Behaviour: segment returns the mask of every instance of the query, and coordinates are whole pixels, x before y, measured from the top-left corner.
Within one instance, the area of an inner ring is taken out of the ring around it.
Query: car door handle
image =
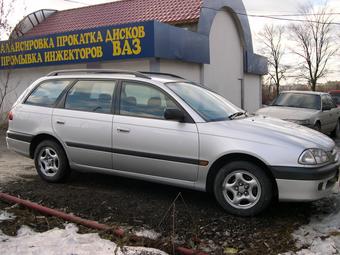
[[[60,125],[64,125],[66,123],[63,121],[56,121],[56,123]]]
[[[123,133],[128,133],[131,131],[129,129],[121,128],[117,128],[117,131]]]

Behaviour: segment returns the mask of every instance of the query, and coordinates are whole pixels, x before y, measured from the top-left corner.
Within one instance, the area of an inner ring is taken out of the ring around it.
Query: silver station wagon
[[[9,128],[7,132],[7,142],[8,148],[33,159],[38,173],[47,182],[58,182],[64,180],[72,169],[117,175],[213,193],[219,204],[229,213],[245,216],[254,215],[264,210],[274,198],[284,201],[308,201],[320,199],[328,195],[338,180],[339,174],[339,164],[334,142],[326,136],[318,132],[296,124],[268,117],[258,116],[250,116],[221,96],[204,87],[170,74],[133,72],[129,71],[84,69],[53,72],[30,85],[17,101],[9,114]]]

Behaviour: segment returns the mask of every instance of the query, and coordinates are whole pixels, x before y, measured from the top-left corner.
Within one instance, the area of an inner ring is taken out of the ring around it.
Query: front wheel
[[[69,175],[70,171],[68,163],[67,157],[63,149],[59,144],[54,141],[50,140],[45,140],[40,143],[35,149],[34,158],[36,168],[39,175],[42,179],[48,182],[61,182]]]
[[[217,201],[227,212],[241,216],[253,216],[265,210],[269,205],[273,196],[273,184],[271,180],[259,166],[250,162],[238,161],[231,162],[222,167],[215,178],[214,187],[214,193]]]

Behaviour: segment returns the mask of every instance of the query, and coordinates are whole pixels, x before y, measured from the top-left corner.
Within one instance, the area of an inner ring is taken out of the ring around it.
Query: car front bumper
[[[276,180],[278,189],[278,197],[280,201],[311,201],[320,199],[327,196],[331,194],[335,185],[339,185],[339,163],[338,162],[321,167],[314,168],[300,167],[272,167],[272,172]]]

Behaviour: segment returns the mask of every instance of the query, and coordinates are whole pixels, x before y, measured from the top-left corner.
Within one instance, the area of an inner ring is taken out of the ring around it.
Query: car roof
[[[183,78],[178,76],[173,76],[170,74],[158,74],[154,73],[156,74],[149,74],[150,78],[153,80],[163,83],[167,83],[183,81],[188,81]]]
[[[291,93],[306,94],[317,95],[321,95],[328,94],[327,92],[323,92],[311,91],[303,91],[292,90],[288,91],[283,91],[280,93]]]
[[[141,80],[145,81],[150,80],[156,81],[164,84],[165,83],[184,81],[188,81],[183,78],[177,75],[169,73],[153,72],[140,72],[127,70],[109,69],[71,69],[67,70],[60,70],[51,72],[45,76],[49,79],[74,78],[72,79],[79,78],[107,78],[124,79],[129,78],[135,80]]]

